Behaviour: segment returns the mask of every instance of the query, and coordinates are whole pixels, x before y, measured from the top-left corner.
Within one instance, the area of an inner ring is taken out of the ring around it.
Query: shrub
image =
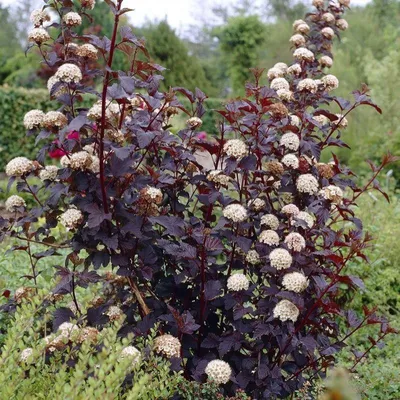
[[[378,167],[371,163],[372,175],[360,189],[352,179],[352,174],[334,154],[331,164],[320,163],[321,152],[334,146],[347,146],[340,138],[347,125],[347,114],[364,104],[381,111],[371,100],[366,87],[354,92],[353,102],[332,95],[340,81],[320,69],[319,60],[322,54],[331,58],[332,33],[338,33],[337,20],[341,20],[346,7],[331,3],[321,5],[303,21],[294,22],[295,34],[304,35],[304,46],[294,49],[294,65],[276,64],[268,73],[269,87],[261,84],[262,70],[253,70],[255,81],[246,85],[246,97],[228,103],[219,113],[224,118],[218,138],[209,141],[198,137],[196,131],[201,126],[206,96],[199,88],[194,93],[178,86],[164,93],[159,91],[162,67],[137,59],[137,52],[147,56],[145,47],[126,26],[118,32],[119,18],[126,13],[121,0],[108,2],[116,20],[111,40],[90,35],[78,39],[94,46],[107,62],[103,70],[91,70],[72,42],[74,29],[63,24],[56,40],[66,45],[61,58],[41,43],[46,34],[30,35],[49,62],[58,67],[50,94],[61,104],[61,112],[45,116],[37,110],[23,118],[29,133],[46,142],[35,161],[24,158],[13,159],[6,167],[11,186],[16,180],[18,191],[31,193],[38,205],[29,211],[20,206],[9,207],[13,217],[1,223],[3,235],[51,245],[45,256],[53,255],[58,245],[51,232],[60,222],[71,234],[62,245],[72,248],[63,266],[56,266],[58,282],[53,295],[71,294],[75,305],[73,311],[57,307],[53,324],[56,328],[74,319],[100,331],[112,321],[123,319],[119,335],[146,336],[154,326],[159,326],[154,350],[171,361],[172,369],[183,369],[185,377],[200,382],[209,381],[221,385],[221,394],[233,396],[240,387],[252,398],[285,398],[326,372],[335,362],[335,357],[353,334],[370,325],[377,325],[379,331],[368,347],[355,355],[352,372],[376,344],[395,330],[367,306],[360,317],[351,308],[348,301],[364,286],[360,278],[346,273],[349,263],[357,259],[366,260],[365,252],[371,240],[353,210],[361,194],[373,189],[383,192],[377,180],[380,172],[396,158],[387,154]],[[102,281],[105,288],[87,312],[79,307],[75,290]],[[80,100],[95,91],[80,83],[88,76],[104,78],[99,100],[88,109],[81,106]],[[112,70],[115,51],[123,51],[130,59],[132,69],[128,73]],[[56,175],[44,170],[47,152],[64,154]],[[174,134],[169,131],[171,118],[180,111],[188,115],[187,127]],[[61,17],[74,9],[68,0],[51,2],[51,7]],[[42,185],[31,187],[27,177],[45,172]],[[206,152],[213,167],[202,166],[198,156]],[[111,265],[117,274],[100,274],[99,270]],[[26,289],[15,296],[16,302],[31,291]],[[44,202],[38,198],[39,190],[49,194]],[[338,115],[328,109],[329,104],[337,106]],[[181,97],[190,102],[190,107],[183,106]],[[46,222],[37,224],[39,216]]]

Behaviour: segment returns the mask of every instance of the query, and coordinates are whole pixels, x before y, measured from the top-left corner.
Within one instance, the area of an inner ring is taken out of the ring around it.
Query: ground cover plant
[[[361,316],[350,308],[351,300],[364,285],[358,276],[346,273],[349,265],[358,259],[367,263],[365,252],[371,240],[354,211],[361,194],[374,189],[384,194],[377,180],[379,173],[396,158],[385,154],[380,165],[371,164],[371,177],[359,188],[350,172],[333,153],[331,163],[320,163],[321,154],[346,145],[341,136],[347,125],[347,115],[362,105],[380,109],[371,100],[366,86],[354,92],[352,102],[333,95],[340,81],[326,72],[333,64],[332,40],[348,27],[343,15],[350,1],[314,1],[315,11],[293,24],[293,65],[279,63],[267,71],[253,69],[254,81],[246,85],[246,97],[231,101],[221,111],[220,133],[212,139],[199,135],[206,96],[199,88],[192,92],[177,86],[164,93],[159,90],[163,68],[151,62],[144,43],[126,25],[119,29],[120,18],[129,11],[120,0],[107,2],[116,20],[111,39],[74,33],[95,6],[95,0],[83,0],[77,5],[69,0],[53,0],[31,15],[34,27],[28,38],[56,72],[47,85],[56,111],[32,110],[24,116],[24,126],[42,147],[34,161],[20,156],[8,162],[5,171],[19,192],[31,194],[37,205],[28,208],[23,198],[13,195],[5,203],[11,217],[1,219],[2,239],[18,239],[22,242],[15,249],[26,252],[32,265],[32,286],[19,289],[5,308],[11,311],[37,290],[36,260],[57,255],[59,250],[70,249],[63,265],[55,265],[58,282],[52,293],[55,303],[62,296],[71,296],[72,305],[55,307],[51,330],[62,333],[63,341],[47,338],[43,350],[49,358],[77,343],[71,333],[89,328],[101,333],[111,321],[121,320],[120,336],[132,337],[132,344],[158,327],[153,350],[169,360],[172,371],[181,371],[185,379],[218,384],[223,395],[234,396],[240,389],[253,399],[284,398],[309,386],[335,364],[336,354],[345,346],[353,334],[375,324],[376,335],[369,338],[371,345],[357,352],[349,371],[354,371],[367,354],[395,330],[370,307],[364,307]],[[76,298],[77,289],[97,283],[104,283],[88,309],[82,308]],[[123,52],[130,60],[131,70],[123,72],[112,69],[115,52]],[[171,134],[171,119],[178,113],[187,114],[187,128]],[[53,234],[60,224],[71,233],[61,244]],[[49,248],[40,254],[31,252],[32,242]],[[89,109],[84,106],[85,97],[99,97]],[[60,19],[47,28],[50,12]],[[49,159],[60,158],[61,169],[49,163]],[[30,177],[38,176],[42,183],[31,185]],[[94,68],[93,60],[104,60],[104,66]]]

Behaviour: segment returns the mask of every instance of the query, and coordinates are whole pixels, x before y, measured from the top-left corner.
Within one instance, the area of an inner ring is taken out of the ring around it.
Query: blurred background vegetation
[[[249,67],[271,68],[278,61],[291,63],[291,53],[288,40],[292,31],[292,21],[303,16],[310,4],[305,0],[265,0],[256,10],[248,0],[238,0],[235,7],[215,7],[212,12],[216,18],[201,22],[189,29],[189,34],[180,37],[167,21],[152,21],[134,29],[138,36],[145,36],[153,61],[167,68],[163,88],[179,85],[193,89],[199,86],[210,98],[203,128],[209,135],[215,133],[218,117],[213,111],[226,100],[243,94],[245,81],[250,78]],[[352,149],[337,149],[336,153],[362,180],[368,172],[367,159],[378,161],[387,150],[400,156],[400,18],[400,0],[374,0],[364,7],[353,7],[346,17],[351,27],[336,44],[334,65],[331,72],[340,79],[340,89],[334,94],[347,98],[365,82],[370,88],[374,99],[384,111],[382,117],[371,108],[360,109],[350,116],[344,139]],[[0,170],[10,158],[21,155],[34,157],[34,143],[26,138],[22,123],[23,115],[32,108],[52,109],[44,85],[52,72],[43,67],[36,52],[23,53],[26,47],[26,33],[30,28],[29,16],[31,11],[41,5],[41,0],[16,3],[8,8],[0,5]],[[370,252],[371,264],[352,265],[354,272],[366,280],[367,291],[355,299],[355,307],[361,311],[361,299],[369,306],[379,304],[382,312],[400,329],[400,282],[399,274],[400,254],[398,240],[400,233],[400,204],[397,193],[397,184],[400,180],[400,163],[387,172],[385,185],[390,194],[392,204],[387,204],[384,199],[366,196],[359,204],[359,217],[364,220],[366,230],[374,234],[376,241]],[[370,360],[359,368],[359,385],[366,399],[400,400],[400,355],[397,338],[393,338],[382,351],[372,351]],[[29,269],[26,260],[17,253],[12,256],[3,252],[10,244],[5,244],[0,252],[0,294],[4,288],[12,290],[26,283],[22,277]],[[98,5],[92,12],[96,24],[85,23],[80,32],[110,35],[113,21],[106,4],[98,0]],[[45,259],[43,267],[43,278],[49,279],[54,260]],[[10,195],[5,193],[6,181],[0,181],[0,202]],[[354,339],[360,346],[368,346],[368,341],[362,334]],[[116,58],[116,68],[128,69],[122,56]],[[345,366],[351,349],[343,353],[341,360]],[[2,324],[0,315],[0,344]],[[123,24],[131,24],[127,18]]]

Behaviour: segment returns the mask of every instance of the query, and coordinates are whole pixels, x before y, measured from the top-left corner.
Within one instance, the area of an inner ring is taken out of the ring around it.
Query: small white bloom
[[[214,382],[218,384],[225,384],[229,382],[232,372],[232,370],[228,363],[221,360],[213,360],[208,363],[205,369],[205,373],[208,375],[208,380]]]
[[[264,207],[265,209],[266,204],[265,200],[264,200],[260,198],[255,198],[257,199],[253,199],[248,202],[248,207],[256,211],[261,211]]]
[[[318,90],[318,85],[316,81],[312,79],[308,78],[301,80],[297,85],[297,89],[300,91],[306,91],[312,93],[316,93]]]
[[[297,151],[299,148],[300,142],[299,137],[295,133],[289,132],[290,133],[286,133],[281,137],[280,141],[280,145],[284,147],[288,150]],[[296,116],[291,116],[290,120],[291,119]]]
[[[328,23],[331,23],[335,21],[335,16],[331,13],[327,12],[322,15],[322,20]]]
[[[336,25],[340,30],[344,31],[347,30],[349,26],[348,22],[344,19],[339,19],[336,21]]]
[[[269,257],[270,261],[272,267],[276,268],[277,270],[286,269],[290,268],[292,264],[293,259],[289,252],[285,249],[279,248],[274,250],[270,253]]]
[[[298,207],[294,204],[288,204],[284,206],[283,206],[281,211],[285,214],[291,216],[296,216],[298,215],[300,211]]]
[[[304,174],[299,176],[297,180],[296,185],[297,188],[300,193],[305,193],[310,195],[314,195],[318,192],[319,188],[319,185],[317,180],[313,175],[309,174]]]
[[[81,57],[90,59],[94,59],[94,60],[98,58],[98,51],[96,47],[91,44],[86,44],[79,46],[77,49],[77,54]]]
[[[294,114],[290,115],[289,116],[289,120],[291,125],[296,126],[298,128],[300,128],[302,124],[301,120],[300,119],[297,115],[292,115]],[[283,136],[285,136],[284,134]]]
[[[279,98],[283,101],[292,101],[293,99],[293,92],[289,90],[284,89],[280,89],[276,91]]]
[[[299,166],[299,161],[298,157],[294,154],[287,154],[281,159],[282,164],[291,169],[297,169]]]
[[[280,78],[284,76],[285,72],[281,69],[273,67],[274,68],[269,69],[267,73],[267,76],[269,80],[272,80],[276,78]]]
[[[30,31],[28,35],[28,41],[31,42],[35,43],[38,45],[40,45],[50,40],[51,38],[47,30],[42,27],[38,27],[40,28],[35,28]]]
[[[60,216],[60,220],[61,224],[69,230],[77,228],[83,221],[83,216],[82,212],[76,209],[72,208],[71,208],[66,211]]]
[[[208,181],[213,182],[220,185],[227,186],[229,186],[228,185],[230,181],[230,177],[224,174],[222,170],[213,170],[208,173],[207,178]]]
[[[270,85],[271,89],[272,89],[276,91],[281,90],[289,90],[290,88],[289,82],[286,79],[282,78],[277,78],[273,79]]]
[[[295,217],[296,219],[304,221],[310,229],[313,227],[314,223],[314,219],[311,214],[308,213],[304,211],[300,211]],[[295,223],[294,219],[291,223],[293,226]]]
[[[47,129],[50,130],[54,128],[61,129],[68,125],[68,120],[66,116],[62,113],[57,111],[48,111],[50,112],[46,113],[44,117],[42,122],[42,126]]]
[[[20,177],[29,173],[34,170],[34,163],[25,157],[17,157],[13,159],[6,165],[6,167],[5,171],[7,176],[13,176]]]
[[[55,76],[59,81],[67,83],[79,83],[82,79],[82,73],[79,67],[74,64],[68,63],[59,67],[55,75]]]
[[[262,243],[266,244],[270,246],[275,246],[279,245],[279,235],[273,230],[266,230],[261,232],[258,238],[258,241]]]
[[[179,339],[169,334],[164,334],[164,335],[157,337],[154,342],[154,350],[158,353],[164,354],[167,358],[180,357],[181,348],[181,344]]]
[[[296,46],[304,46],[306,42],[306,40],[304,36],[300,34],[294,34],[290,39],[290,43],[291,43]]]
[[[200,118],[196,117],[191,117],[193,118],[188,119],[186,123],[189,128],[192,129],[198,128],[202,126],[203,122]]]
[[[236,273],[238,274],[234,274],[228,278],[227,282],[227,286],[228,290],[233,291],[237,291],[248,290],[250,282],[244,274]]]
[[[136,347],[132,346],[128,346],[124,348],[123,348],[120,355],[120,359],[131,359],[132,361],[132,365],[138,365],[136,364],[140,361],[141,353]]]
[[[84,8],[88,9],[93,10],[93,9],[95,6],[96,0],[80,0],[80,2],[83,8]]]
[[[339,80],[333,75],[325,75],[321,80],[324,85],[326,90],[329,91],[331,91],[337,89],[339,86]]]
[[[306,245],[306,243],[304,237],[298,233],[294,232],[291,232],[285,239],[285,243],[288,247],[288,248],[297,252],[299,252],[305,249]]]
[[[249,251],[246,256],[246,260],[249,264],[256,265],[260,263],[261,261],[260,257],[257,251],[255,250],[249,250]]]
[[[296,321],[299,315],[299,310],[294,304],[289,301],[285,299],[286,300],[281,300],[275,307],[273,311],[273,314],[274,318],[278,318],[283,322],[290,320],[294,323]]]
[[[309,62],[314,61],[314,53],[306,48],[302,47],[300,47],[294,51],[293,55],[296,60],[303,61],[307,61]]]
[[[301,74],[302,70],[301,65],[297,63],[295,63],[289,67],[287,72],[290,74],[297,76]]]
[[[303,23],[298,25],[295,30],[296,32],[302,34],[306,34],[310,31],[310,27],[307,23]]]
[[[275,215],[271,214],[267,214],[261,217],[261,225],[264,225],[272,229],[273,230],[275,230],[279,228],[279,220]]]
[[[334,37],[335,33],[333,29],[329,27],[326,27],[321,30],[321,34],[326,38],[328,39],[332,39]]]
[[[340,127],[338,128],[343,128],[343,129],[347,128],[348,124],[348,120],[344,116],[340,114],[336,114],[336,115],[338,118],[337,120],[332,123],[334,123]]]
[[[80,26],[82,23],[82,19],[80,15],[78,13],[74,12],[69,12],[63,16],[63,20],[66,25],[72,27]]]
[[[248,152],[248,148],[246,144],[242,140],[236,139],[232,139],[227,141],[224,145],[223,149],[225,154],[229,157],[231,157],[235,158],[239,160],[246,156]]]
[[[322,56],[319,60],[319,64],[323,67],[331,68],[333,64],[333,61],[331,57],[324,55],[326,56]]]
[[[123,316],[123,312],[120,307],[116,306],[110,306],[106,313],[105,314],[109,317],[110,321],[115,321],[119,319]]]
[[[69,159],[69,166],[71,169],[78,170],[86,170],[90,168],[92,164],[93,160],[91,155],[85,151],[79,151],[79,152],[72,154]]]
[[[331,185],[324,187],[320,190],[319,194],[325,199],[332,201],[332,203],[337,204],[341,204],[343,199],[344,194],[341,188],[337,186]]]
[[[15,212],[19,209],[23,207],[26,207],[26,203],[25,203],[24,199],[17,195],[12,195],[7,199],[5,203],[5,207],[8,212]]]
[[[45,11],[39,10],[33,10],[30,16],[30,20],[34,25],[36,28],[41,26],[45,22],[50,21],[50,17]]]
[[[43,111],[35,109],[36,110],[32,110],[25,114],[23,122],[26,129],[29,130],[39,128],[43,121],[45,115]]]
[[[236,223],[243,222],[248,218],[248,214],[246,208],[239,204],[231,204],[227,206],[226,206],[223,211],[223,216],[231,221]]]
[[[293,291],[297,293],[300,293],[307,289],[309,282],[305,275],[301,273],[297,272],[287,273],[283,278],[282,283],[285,289],[291,291]]]

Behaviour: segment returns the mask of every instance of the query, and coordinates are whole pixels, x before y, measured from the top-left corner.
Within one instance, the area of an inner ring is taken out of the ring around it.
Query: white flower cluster
[[[105,133],[107,136],[107,137],[116,142],[120,144],[124,142],[125,138],[125,137],[122,131],[118,129],[109,129],[105,131]]]
[[[42,27],[38,27],[31,30],[28,35],[28,41],[31,42],[35,43],[38,45],[40,45],[50,40],[51,38],[47,30]]]
[[[230,181],[230,177],[224,174],[222,170],[213,170],[208,173],[207,178],[208,181],[213,182],[220,185],[227,186],[229,186],[228,185]]]
[[[289,82],[284,78],[276,78],[274,79],[273,79],[270,85],[271,89],[276,90],[274,91],[285,90],[289,90],[290,88]]]
[[[7,199],[5,203],[5,207],[8,212],[16,212],[19,208],[26,207],[26,203],[25,203],[24,199],[17,195],[12,195]]]
[[[94,60],[98,58],[98,51],[96,47],[91,44],[84,44],[80,46],[79,46],[77,50],[77,55],[81,57]]]
[[[111,305],[105,314],[109,317],[110,321],[114,321],[118,320],[123,316],[123,312],[120,307],[116,306],[113,305],[112,307]]]
[[[311,174],[303,174],[298,177],[296,184],[297,190],[301,193],[305,193],[311,195],[313,195],[317,193],[319,189],[319,185],[317,179]]]
[[[274,250],[270,253],[269,257],[270,261],[272,267],[276,268],[277,270],[286,269],[290,268],[292,264],[293,259],[289,252],[285,249],[279,248]]]
[[[248,290],[250,282],[249,281],[245,275],[240,273],[236,273],[238,274],[234,274],[228,278],[227,282],[227,286],[228,290],[233,291],[237,291]]]
[[[339,3],[344,6],[348,7],[350,4],[351,0],[339,0]]]
[[[71,155],[69,159],[69,167],[74,170],[82,170],[82,171],[86,170],[90,168],[93,162],[92,156],[90,154],[85,151],[80,151]]]
[[[58,78],[54,75],[51,77],[50,77],[47,83],[47,87],[49,92],[52,96],[59,96],[68,92],[68,89],[62,85],[61,84],[53,94],[52,92],[53,88],[56,84],[60,82]]]
[[[297,89],[300,91],[306,91],[312,93],[316,93],[318,90],[318,85],[317,81],[309,78],[308,78],[301,80],[297,85]]]
[[[336,115],[338,118],[334,123],[339,126],[339,127],[344,129],[347,128],[348,124],[348,120],[341,114],[336,114]]]
[[[279,228],[279,220],[275,215],[271,214],[267,214],[261,217],[261,225],[264,225],[272,229],[273,230],[275,230]]]
[[[301,74],[302,70],[301,65],[297,63],[295,63],[289,67],[287,72],[290,74],[297,76]]]
[[[45,115],[43,111],[36,109],[32,110],[25,114],[23,121],[25,128],[28,130],[39,128],[43,121]]]
[[[313,6],[317,7],[317,8],[325,6],[324,5],[324,0],[313,0],[312,5],[313,3]]]
[[[337,186],[331,185],[324,187],[320,190],[319,194],[325,199],[332,201],[335,204],[341,204],[343,199],[344,194],[341,188]]]
[[[304,211],[301,211],[294,217],[300,220],[305,221],[307,225],[310,229],[313,227],[314,223],[314,218],[308,213]],[[292,225],[296,224],[295,223],[294,219],[292,222]]]
[[[69,83],[79,83],[82,79],[82,73],[79,67],[74,64],[68,63],[66,63],[59,67],[55,75],[56,79],[57,79],[62,82]]]
[[[49,112],[45,114],[42,124],[44,128],[50,130],[53,128],[63,129],[68,123],[68,119],[67,118],[63,113],[56,111],[49,111]]]
[[[75,324],[68,322],[63,322],[59,327],[57,332],[58,332],[62,335],[60,336],[69,337],[74,336],[79,333],[79,327]]]
[[[306,42],[306,41],[303,35],[299,34],[294,34],[290,39],[290,43],[294,45],[295,46],[304,46]]]
[[[255,198],[257,199],[253,199],[248,202],[248,207],[256,211],[260,211],[265,208],[266,204],[265,200],[264,200],[260,198]]]
[[[77,228],[82,222],[83,220],[83,215],[81,211],[74,208],[71,208],[66,211],[60,216],[60,221],[63,226],[69,230]]]
[[[158,353],[160,353],[164,355],[168,358],[176,357],[180,357],[181,345],[179,339],[169,334],[164,334],[164,335],[157,337],[154,342],[154,350]]]
[[[331,68],[333,64],[333,61],[331,57],[324,55],[319,60],[319,64],[323,67]]]
[[[282,69],[274,67],[272,68],[270,68],[267,73],[267,76],[269,80],[273,80],[274,79],[283,77],[285,73]]]
[[[282,283],[285,289],[291,291],[293,291],[297,293],[300,293],[307,289],[309,282],[305,275],[303,273],[295,272],[294,272],[286,274],[283,278]]]
[[[275,246],[279,245],[279,235],[273,230],[266,230],[261,232],[258,238],[258,241],[262,243],[266,244],[270,246]]]
[[[242,140],[236,139],[232,139],[227,141],[224,145],[223,149],[225,154],[229,157],[231,157],[235,158],[239,160],[246,156],[248,152],[248,148],[246,144]]]
[[[302,61],[306,61],[310,62],[314,61],[314,53],[306,48],[302,47],[300,47],[294,51],[293,55],[296,60]]]
[[[162,198],[162,192],[160,189],[153,187],[148,186],[146,192],[149,197],[157,202],[159,202],[159,199]]]
[[[41,10],[33,10],[30,16],[30,20],[34,25],[36,28],[39,27],[45,23],[45,22],[50,21],[50,17],[45,11]]]
[[[257,251],[255,250],[249,250],[249,251],[246,256],[246,261],[250,264],[255,265],[260,263],[261,261],[260,257]]]
[[[290,133],[286,133],[281,137],[280,141],[280,145],[284,147],[288,150],[297,151],[299,147],[300,143],[299,137],[295,133],[289,132]],[[295,117],[297,116],[291,116],[291,118]]]
[[[78,13],[74,12],[69,12],[63,16],[63,20],[66,25],[70,27],[74,27],[79,26],[82,24],[82,19],[80,15]]]
[[[325,75],[321,80],[324,85],[326,90],[329,91],[331,91],[337,89],[339,86],[339,80],[333,75]]]
[[[299,252],[305,249],[306,245],[306,243],[304,237],[298,233],[294,232],[291,232],[285,239],[285,243],[289,249]]]
[[[82,7],[88,9],[92,10],[95,6],[96,0],[80,0]]]
[[[334,37],[335,33],[333,29],[329,27],[326,27],[321,30],[321,34],[326,38],[330,40],[331,39]]]
[[[301,34],[307,34],[310,30],[310,26],[306,23],[303,20],[302,23],[297,24],[294,27],[295,32]]]
[[[299,161],[298,157],[294,154],[287,154],[281,159],[282,164],[291,169],[297,169],[299,166]]]
[[[279,62],[275,64],[274,67],[275,68],[280,70],[284,73],[286,73],[288,68],[288,65],[287,64],[282,62]]]
[[[221,360],[211,360],[207,365],[205,369],[205,373],[207,374],[209,380],[218,384],[225,384],[229,382],[232,372],[232,370],[228,363]]]
[[[30,363],[28,362],[32,360],[31,359],[33,354],[33,349],[31,348],[25,348],[20,354],[19,360],[24,363]]]
[[[231,204],[227,206],[226,206],[223,211],[223,216],[231,221],[236,223],[243,222],[248,218],[248,214],[246,208],[239,204]]]
[[[336,25],[340,30],[344,31],[347,30],[349,26],[348,22],[344,19],[339,19],[336,21]]]
[[[299,315],[299,310],[294,304],[289,301],[285,299],[279,302],[275,307],[273,311],[273,314],[274,318],[278,318],[283,322],[290,320],[294,322],[296,321]]]
[[[284,206],[283,206],[281,211],[285,214],[291,216],[298,216],[296,215],[300,212],[298,207],[294,204],[288,204]]]
[[[328,23],[333,23],[335,20],[335,16],[331,13],[327,12],[322,15],[322,20]]]
[[[7,176],[13,176],[20,177],[29,173],[35,169],[33,162],[28,159],[25,157],[17,157],[13,159],[6,165],[5,171]]]
[[[102,101],[98,101],[90,108],[88,112],[87,117],[92,120],[97,121],[101,120],[102,116]],[[105,114],[106,119],[112,119],[113,117],[117,117],[120,111],[118,104],[110,103],[106,105]]]
[[[120,359],[128,359],[132,360],[132,365],[135,365],[140,361],[141,353],[136,347],[132,346],[128,346],[124,348],[123,348],[120,355]]]
[[[198,128],[202,126],[203,122],[200,118],[196,117],[192,117],[188,119],[186,123],[189,128],[192,129]]]
[[[320,114],[322,115],[319,115],[313,116],[313,119],[316,120],[319,124],[323,126],[329,124],[330,122],[329,118],[328,118],[324,115]]]

